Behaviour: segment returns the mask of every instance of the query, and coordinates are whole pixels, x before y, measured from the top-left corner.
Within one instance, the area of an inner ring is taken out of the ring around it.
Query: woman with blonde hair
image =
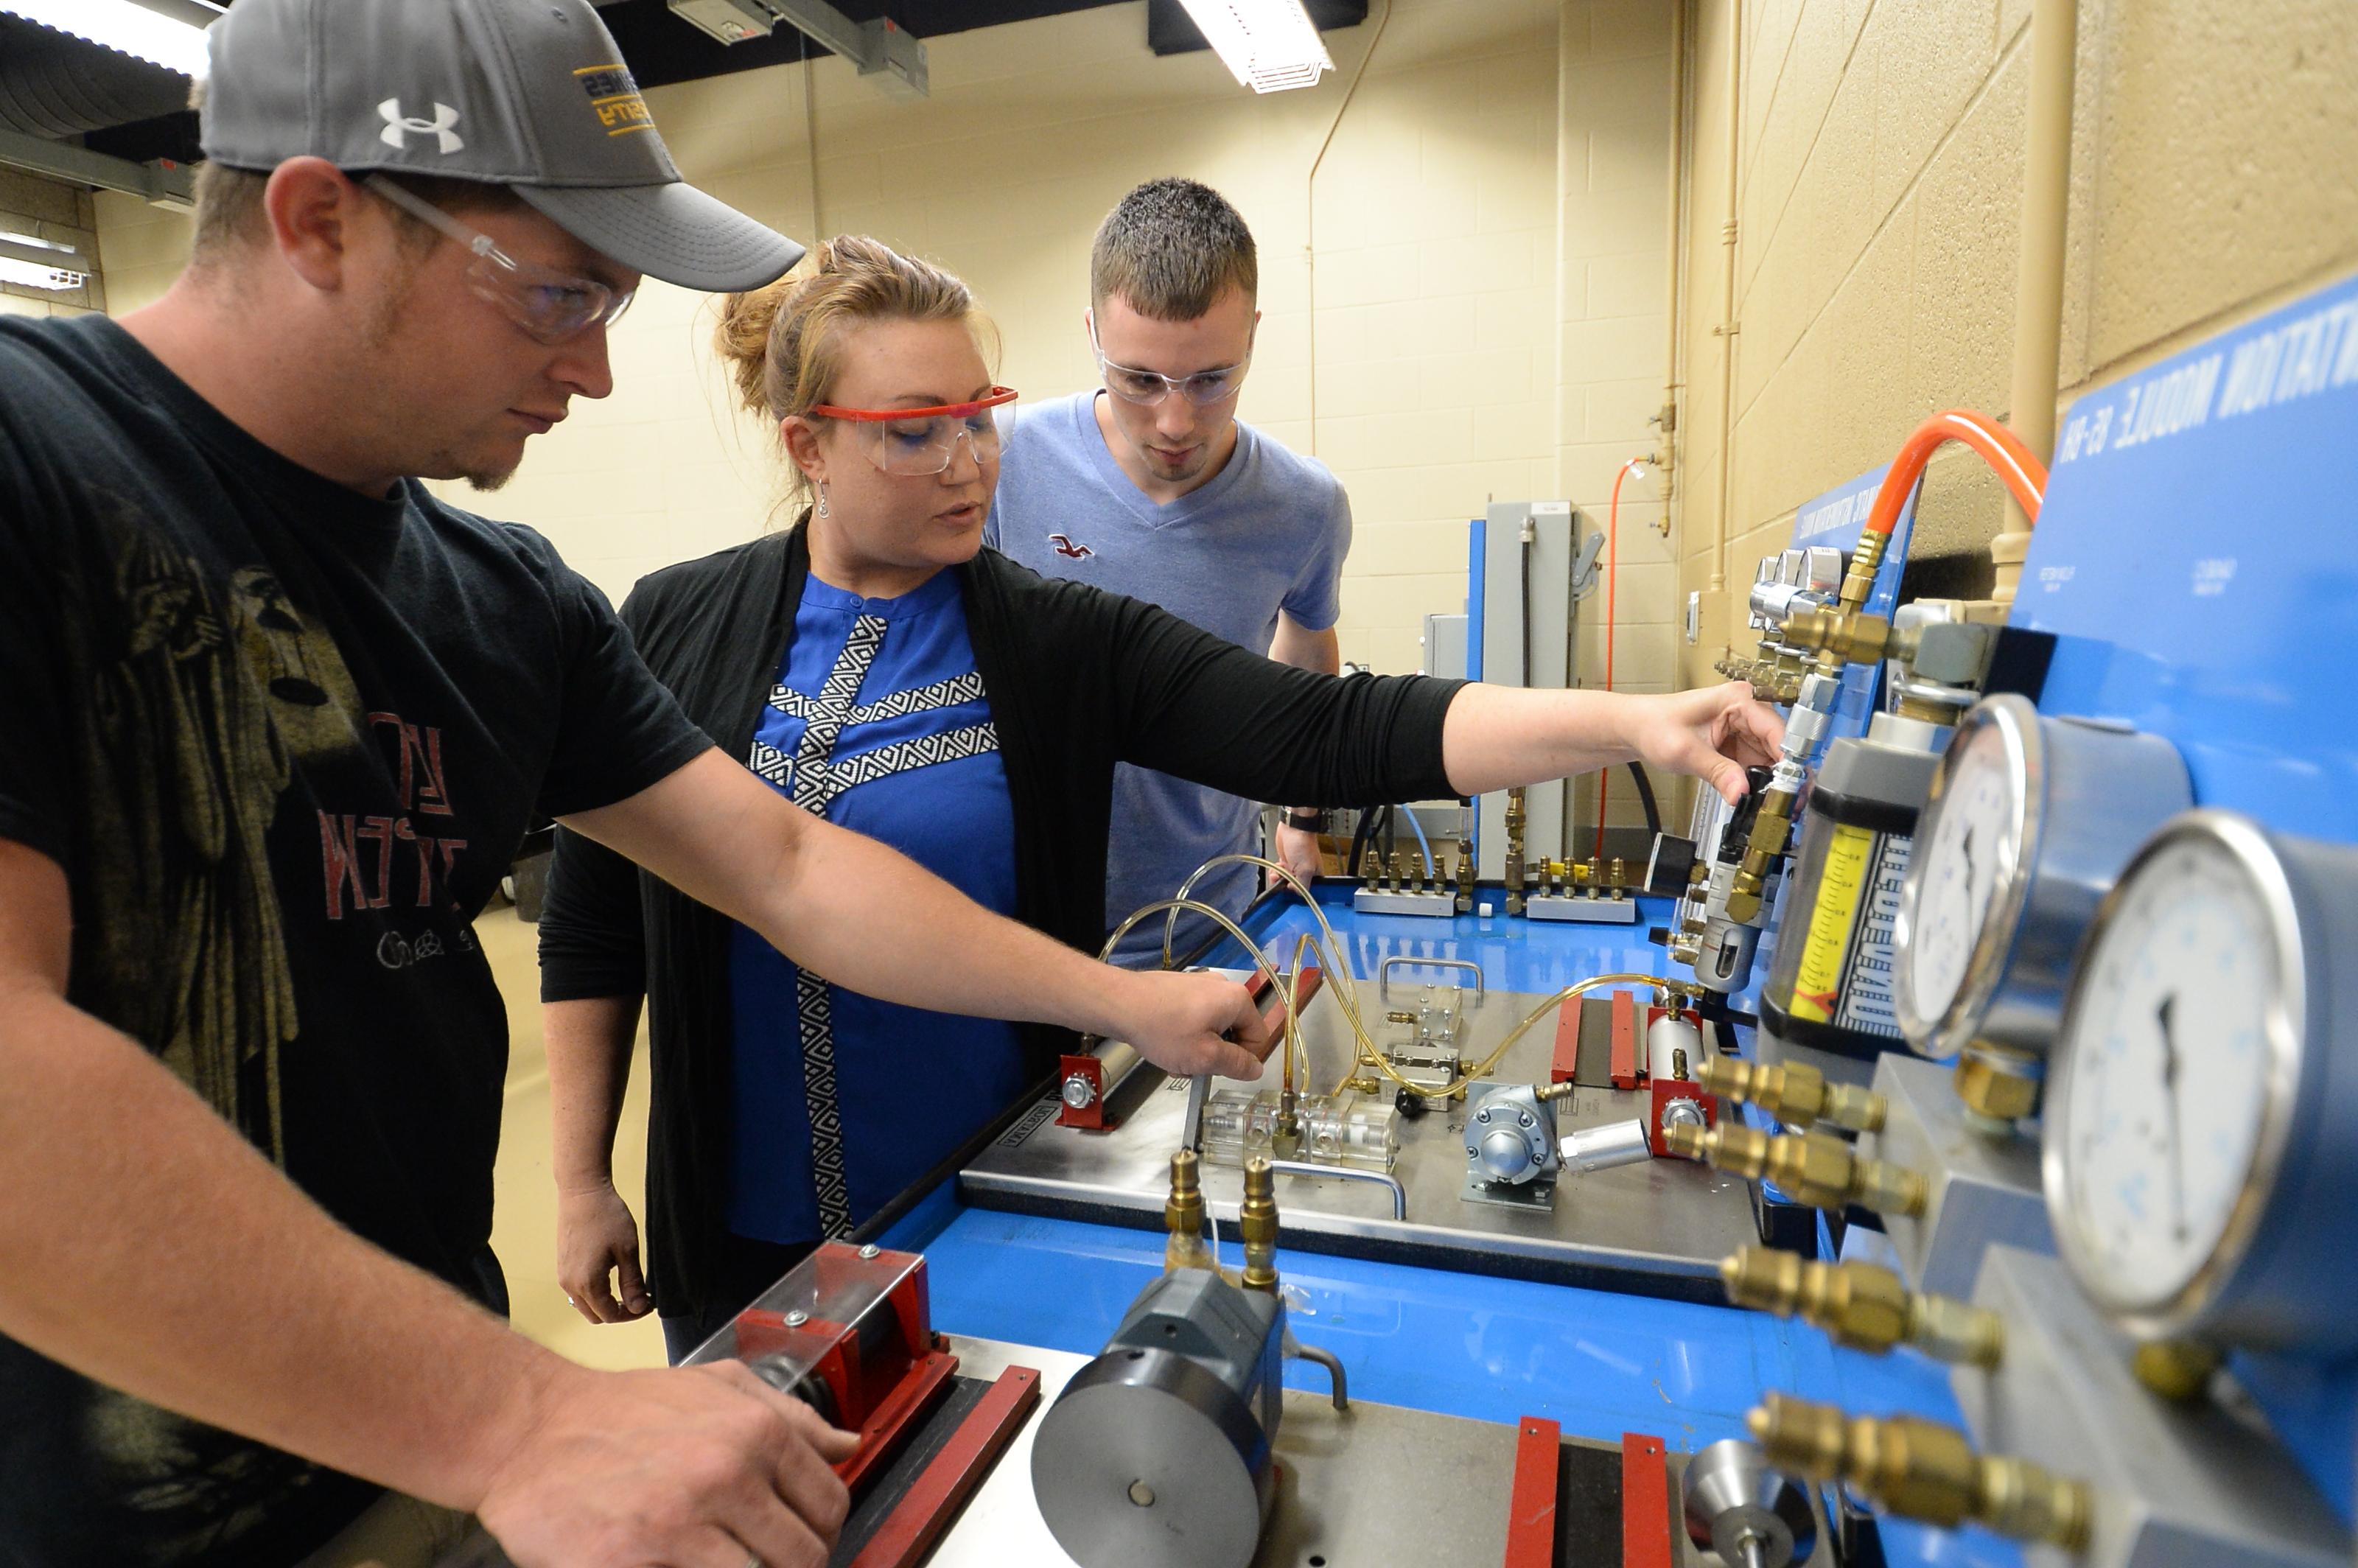
[[[1015,395],[990,373],[990,330],[961,281],[869,238],[838,237],[780,285],[728,299],[717,340],[746,406],[776,427],[806,508],[790,529],[644,579],[621,611],[648,664],[718,743],[805,808],[894,846],[985,905],[1093,952],[1101,941],[1106,839],[1114,764],[1126,761],[1253,798],[1347,806],[1469,795],[1639,760],[1705,778],[1733,800],[1747,764],[1772,759],[1779,721],[1738,685],[1664,697],[1512,690],[1424,677],[1326,676],[1271,663],[1144,603],[1034,574],[980,545]],[[585,838],[561,840],[540,932],[560,1204],[559,1278],[579,1311],[595,1323],[636,1318],[659,1303],[676,1360],[825,1237],[843,1235],[1006,1108],[1073,1041],[1042,1027],[918,1012],[836,987]],[[652,999],[651,1300],[638,1270],[636,1223],[611,1184],[611,1150],[642,997]]]

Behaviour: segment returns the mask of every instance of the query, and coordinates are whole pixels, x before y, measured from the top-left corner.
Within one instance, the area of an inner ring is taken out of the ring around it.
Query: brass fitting
[[[1793,1201],[1816,1208],[1837,1209],[1855,1204],[1878,1213],[1921,1217],[1929,1201],[1929,1186],[1921,1173],[1862,1156],[1836,1136],[1818,1131],[1774,1136],[1729,1120],[1694,1139],[1695,1155],[1715,1169],[1747,1178],[1771,1182]]]
[[[1863,606],[1870,592],[1890,535],[1863,529],[1860,540],[1850,559],[1844,579],[1838,592],[1837,604],[1842,610],[1854,611]]]
[[[1380,872],[1381,861],[1379,852],[1371,845],[1364,853],[1359,870],[1363,886],[1372,889],[1378,886]]]
[[[1887,618],[1853,611],[1805,608],[1795,611],[1784,622],[1784,635],[1790,646],[1817,654],[1820,668],[1837,674],[1843,664],[1870,664],[1879,662],[1891,651],[1895,634]]]
[[[1524,854],[1525,793],[1520,787],[1508,790],[1504,818],[1507,839],[1502,873],[1505,891],[1505,912],[1510,915],[1523,913],[1526,868]]]
[[[1757,917],[1769,869],[1786,849],[1797,794],[1790,790],[1771,788],[1764,793],[1751,827],[1742,861],[1732,881],[1726,906],[1729,918],[1741,925]]]
[[[2132,1371],[2144,1387],[2163,1398],[2179,1402],[2191,1401],[2204,1395],[2223,1359],[2218,1349],[2198,1341],[2177,1339],[2140,1344],[2134,1356]]]
[[[2014,1539],[2049,1543],[2074,1552],[2085,1547],[2089,1534],[2093,1496],[2085,1481],[2059,1476],[2025,1459],[1976,1455],[1962,1432],[1913,1416],[1847,1418],[1839,1409],[1770,1392],[1747,1414],[1747,1425],[1771,1465],[1792,1469],[1820,1480],[1842,1480],[1888,1512],[1951,1528],[1969,1520]]]
[[[1798,1131],[1823,1123],[1859,1132],[1880,1131],[1888,1108],[1884,1097],[1854,1085],[1829,1082],[1820,1069],[1796,1061],[1775,1065],[1750,1064],[1724,1055],[1704,1061],[1698,1080],[1705,1092],[1758,1107]]]
[[[1953,1076],[1953,1085],[1960,1100],[1971,1110],[1995,1122],[2010,1123],[2030,1115],[2038,1105],[2042,1087],[2039,1063],[2033,1058],[2019,1058],[2022,1071],[2012,1071],[2014,1053],[2001,1058],[1978,1046],[1961,1053]]]
[[[1195,1151],[1183,1148],[1171,1155],[1170,1187],[1164,1212],[1167,1230],[1165,1271],[1189,1268],[1211,1269],[1215,1266],[1204,1240],[1204,1201],[1199,1183],[1200,1160]]]
[[[1879,1354],[1904,1343],[1942,1362],[1996,1368],[2003,1353],[2003,1322],[1996,1314],[1948,1297],[1909,1292],[1895,1273],[1863,1262],[1837,1264],[1807,1261],[1794,1253],[1761,1246],[1747,1246],[1723,1260],[1719,1270],[1732,1304],[1788,1317],[1798,1315],[1843,1346]]]
[[[1240,1281],[1243,1288],[1276,1293],[1278,1278],[1274,1264],[1279,1224],[1272,1170],[1267,1158],[1255,1157],[1244,1166],[1244,1195],[1238,1219],[1244,1251],[1244,1268]]]
[[[1457,860],[1454,907],[1457,913],[1470,913],[1473,907],[1473,891],[1475,873],[1475,858],[1469,845],[1461,842]]]

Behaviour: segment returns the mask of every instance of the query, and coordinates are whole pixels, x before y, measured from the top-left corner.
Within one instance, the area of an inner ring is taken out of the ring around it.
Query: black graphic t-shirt
[[[343,1225],[498,1310],[505,1294],[487,1242],[507,1039],[503,1005],[470,929],[533,819],[610,805],[661,780],[708,745],[640,663],[605,600],[535,534],[444,506],[414,481],[373,502],[283,460],[227,421],[109,319],[0,320],[0,831],[62,865],[73,897],[70,1000],[142,1043]],[[11,1568],[291,1563],[372,1500],[363,1485],[103,1388],[0,1336],[0,1563]],[[230,1295],[222,1313],[270,1309]]]

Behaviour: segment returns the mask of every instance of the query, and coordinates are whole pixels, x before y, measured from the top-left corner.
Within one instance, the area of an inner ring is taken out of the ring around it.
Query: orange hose
[[[1617,586],[1617,504],[1622,483],[1632,470],[1642,466],[1644,459],[1632,459],[1621,465],[1613,482],[1608,506],[1608,532],[1606,550],[1606,624],[1605,641],[1605,690],[1613,690],[1616,617],[1616,592]],[[1593,877],[1601,873],[1610,768],[1598,772],[1596,827],[1592,859]]]
[[[1961,441],[1976,451],[2005,483],[2031,522],[2038,517],[2048,476],[2046,467],[2007,427],[1990,416],[1970,409],[1952,409],[1929,417],[1911,433],[1896,456],[1879,489],[1865,525],[1866,531],[1890,535],[1904,501],[1920,477],[1934,449],[1950,440]]]

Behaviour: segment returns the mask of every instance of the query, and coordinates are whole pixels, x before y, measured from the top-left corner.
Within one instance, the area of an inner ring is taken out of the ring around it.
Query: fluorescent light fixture
[[[126,0],[0,0],[0,9],[194,78],[205,74],[207,59],[204,29]]]
[[[82,288],[87,281],[87,275],[37,266],[0,256],[0,283],[57,292],[74,292]]]
[[[1182,5],[1238,82],[1262,92],[1313,86],[1334,64],[1300,0],[1181,0]]]
[[[0,282],[62,293],[82,289],[94,268],[93,263],[71,247],[30,235],[0,231]]]
[[[0,230],[0,282],[65,291],[79,290],[96,269],[94,264],[73,247],[34,236]]]

